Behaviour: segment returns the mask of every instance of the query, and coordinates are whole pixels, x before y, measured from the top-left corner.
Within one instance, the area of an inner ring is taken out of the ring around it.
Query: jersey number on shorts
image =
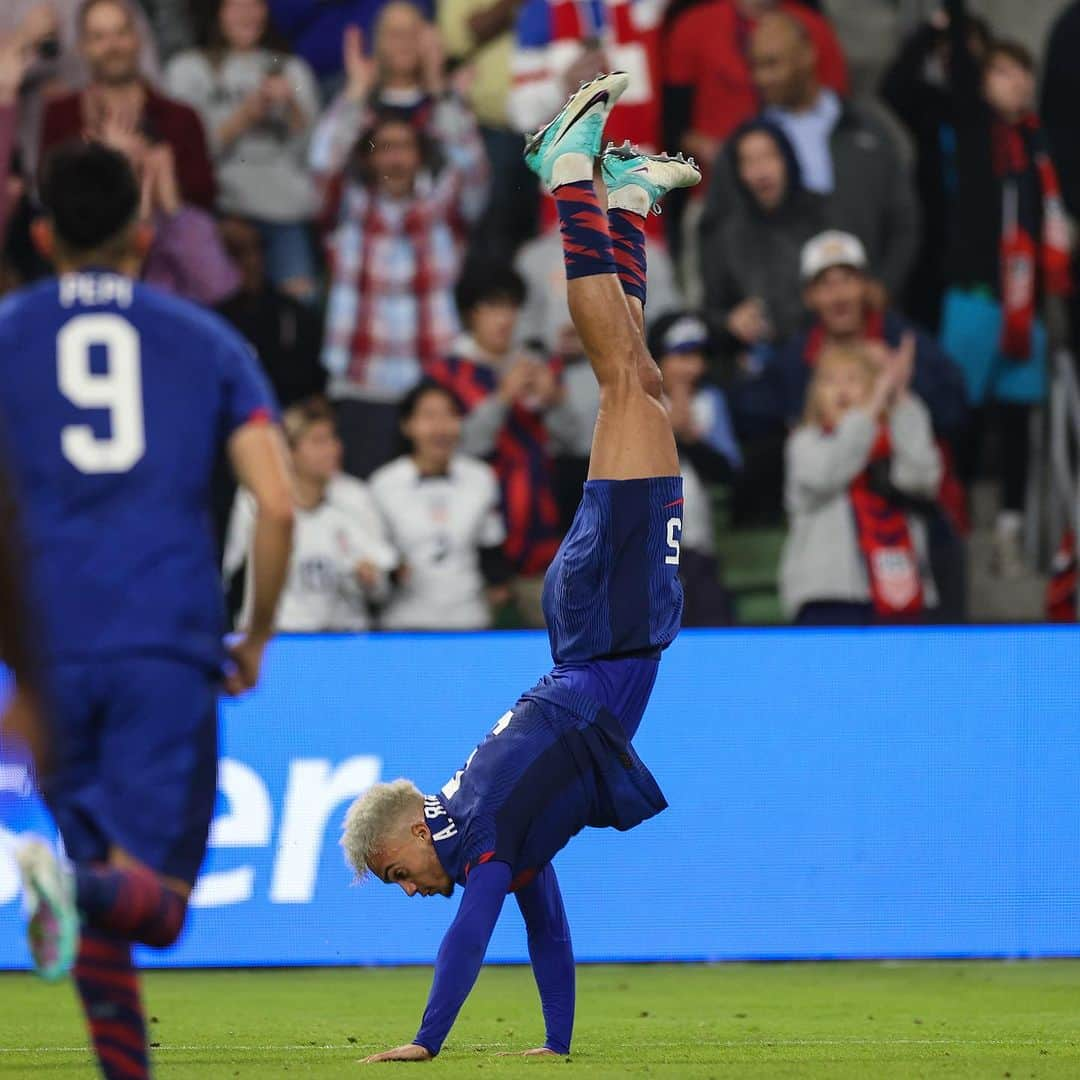
[[[671,552],[665,559],[665,564],[678,566],[680,562],[681,545],[680,540],[682,529],[682,522],[680,517],[673,517],[667,520],[667,545]]]
[[[104,409],[109,411],[109,434],[99,437],[89,424],[70,424],[61,430],[61,448],[65,458],[77,469],[86,474],[119,473],[129,471],[145,454],[145,437],[142,393],[140,344],[137,332],[126,320],[116,314],[96,313],[76,316],[67,323],[57,336],[57,360],[59,389],[68,400],[82,409]],[[97,373],[91,369],[91,351],[95,346],[104,352],[105,372]]]

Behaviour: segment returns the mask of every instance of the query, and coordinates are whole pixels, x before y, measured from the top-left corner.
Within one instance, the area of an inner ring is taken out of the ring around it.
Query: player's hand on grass
[[[502,1057],[549,1057],[559,1059],[564,1056],[545,1046],[518,1052],[500,1052],[495,1056]]]
[[[369,1056],[361,1062],[365,1064],[394,1061],[424,1061],[431,1060],[433,1055],[425,1047],[415,1044],[407,1044],[384,1052]]]
[[[228,652],[231,663],[231,669],[227,671],[224,682],[225,692],[231,696],[236,696],[256,686],[259,677],[263,655],[269,638],[263,635],[245,634],[240,640],[229,645]]]

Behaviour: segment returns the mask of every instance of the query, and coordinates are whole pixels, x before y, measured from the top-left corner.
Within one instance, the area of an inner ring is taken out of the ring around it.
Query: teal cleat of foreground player
[[[619,190],[631,186],[639,188],[648,196],[650,210],[660,213],[659,201],[671,190],[692,187],[701,181],[701,172],[693,158],[684,158],[682,154],[672,157],[666,154],[652,155],[644,154],[627,141],[620,146],[608,145],[602,156],[602,173],[610,201]]]
[[[74,963],[79,937],[79,918],[74,899],[73,879],[61,867],[51,847],[43,840],[29,840],[16,851],[16,860],[20,871],[29,914],[28,935],[30,950],[36,970],[47,981],[58,981],[69,973]]]
[[[538,175],[549,190],[566,181],[555,166],[565,155],[574,154],[590,162],[599,157],[603,141],[603,129],[611,110],[628,85],[628,75],[624,72],[614,72],[600,75],[583,85],[572,95],[557,116],[528,140],[524,154],[526,165]]]

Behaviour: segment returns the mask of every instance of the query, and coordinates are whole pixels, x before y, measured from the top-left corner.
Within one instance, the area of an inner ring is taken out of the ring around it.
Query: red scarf
[[[1070,292],[1070,259],[1068,226],[1057,173],[1047,152],[1037,118],[1032,114],[1013,125],[995,119],[992,129],[994,170],[1003,187],[1003,211],[1000,246],[1001,290],[1003,316],[1000,349],[1005,356],[1017,360],[1029,360],[1040,276],[1043,289],[1052,295],[1065,296]],[[1042,202],[1042,239],[1036,236],[1037,205]],[[1039,200],[1029,197],[1032,180],[1038,183]]]
[[[888,619],[919,616],[924,609],[924,596],[918,561],[905,513],[869,487],[869,466],[850,485],[850,498],[854,513],[858,543],[866,561],[872,602],[876,615]],[[868,463],[887,459],[892,455],[888,425],[881,424]]]
[[[1076,537],[1071,529],[1066,529],[1052,563],[1052,572],[1047,586],[1046,605],[1048,622],[1076,622],[1078,617],[1077,594],[1078,574]]]

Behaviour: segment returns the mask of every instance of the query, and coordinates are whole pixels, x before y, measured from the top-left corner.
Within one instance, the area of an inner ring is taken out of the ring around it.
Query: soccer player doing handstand
[[[565,257],[570,312],[602,391],[587,483],[574,522],[546,576],[543,601],[555,668],[511,707],[440,792],[426,796],[408,779],[376,784],[353,803],[347,815],[341,844],[358,877],[370,873],[412,896],[451,895],[456,884],[464,886],[461,904],[439,950],[429,1002],[414,1042],[367,1060],[425,1060],[437,1055],[475,980],[507,894],[513,893],[526,922],[529,952],[545,1018],[546,1040],[532,1055],[569,1053],[574,1011],[574,965],[570,936],[552,859],[584,826],[630,829],[667,807],[662,792],[631,746],[656,678],[660,655],[678,633],[683,602],[678,573],[683,488],[673,433],[662,397],[661,376],[644,342],[645,218],[667,191],[696,184],[701,175],[692,161],[640,154],[627,144],[601,151],[604,123],[628,81],[624,72],[602,75],[575,92],[559,115],[529,142],[525,159],[553,194],[558,207]]]

